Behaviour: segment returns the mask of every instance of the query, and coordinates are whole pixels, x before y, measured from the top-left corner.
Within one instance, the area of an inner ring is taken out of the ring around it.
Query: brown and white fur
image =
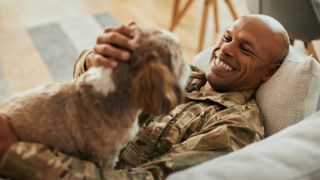
[[[66,153],[90,160],[103,167],[112,167],[120,149],[135,135],[138,129],[136,120],[139,113],[143,111],[152,114],[160,114],[168,112],[181,102],[184,88],[188,74],[188,66],[184,63],[179,43],[169,32],[158,30],[137,28],[133,41],[138,41],[139,47],[132,53],[131,60],[126,62],[119,62],[119,66],[115,70],[101,67],[91,68],[77,79],[67,82],[60,82],[34,89],[30,91],[18,94],[4,102],[0,103],[0,114],[7,119],[18,139],[24,141],[42,143]]]

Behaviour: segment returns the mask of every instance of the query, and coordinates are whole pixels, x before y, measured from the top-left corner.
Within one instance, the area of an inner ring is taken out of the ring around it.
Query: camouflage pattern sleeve
[[[73,76],[74,78],[78,78],[80,75],[86,71],[85,65],[85,61],[87,57],[92,51],[93,50],[86,50],[82,51],[75,63],[74,65]]]
[[[190,134],[185,140],[178,144],[173,145],[170,152],[198,151],[221,151],[219,150],[233,151],[241,148],[249,144],[254,142],[259,141],[264,137],[264,127],[261,119],[260,112],[254,100],[252,100],[244,105],[237,106],[231,107],[216,113],[212,114],[208,113],[202,125],[201,129]]]
[[[8,149],[0,166],[0,177],[19,180],[24,179],[41,180],[45,179],[49,180],[64,179],[77,179],[81,180],[85,179],[94,180],[102,180],[106,179],[111,180],[125,180],[130,179],[134,180],[143,179],[153,179],[153,178],[150,172],[142,171],[134,171],[105,169],[103,170],[96,167],[93,163],[75,158],[56,151],[52,150],[45,146],[40,144],[20,142],[17,142]]]
[[[6,153],[1,163],[0,170],[0,176],[5,177],[12,179],[35,179],[33,180],[42,179],[59,179],[63,178],[68,179],[83,179],[84,177],[87,179],[102,179],[101,174],[94,164],[86,161],[82,161],[78,159],[71,157],[50,149],[43,145],[32,143],[18,142],[13,144]]]

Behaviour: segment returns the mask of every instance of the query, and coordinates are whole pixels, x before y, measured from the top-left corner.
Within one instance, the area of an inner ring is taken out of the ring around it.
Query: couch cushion
[[[265,83],[256,91],[256,99],[262,113],[264,120],[265,120],[266,134],[269,135],[273,134],[290,125],[294,124],[312,113],[316,112],[320,91],[320,64],[310,56],[306,56],[302,54],[298,54],[291,46],[289,53],[279,70]]]
[[[183,171],[173,174],[167,178],[170,180],[181,179],[190,180],[194,179],[209,180],[226,180],[237,179],[241,180],[256,179],[281,179],[285,180],[298,179],[320,179],[320,145],[319,141],[320,133],[319,129],[320,125],[320,111],[319,111],[302,121],[292,126],[287,128],[276,134],[260,142],[248,146],[238,151],[228,154]]]
[[[320,64],[315,60],[313,58],[296,52],[292,46],[282,65],[276,73],[256,91],[256,97],[257,103],[260,108],[264,121],[266,129],[266,135],[271,135],[286,127],[295,123],[316,111],[317,107],[320,108],[318,100],[320,101]],[[210,47],[199,53],[194,60],[194,64],[206,72],[209,68],[209,60],[213,47]]]

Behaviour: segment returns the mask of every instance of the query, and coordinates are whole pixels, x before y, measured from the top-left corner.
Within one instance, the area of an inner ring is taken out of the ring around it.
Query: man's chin
[[[207,74],[207,78],[208,82],[212,89],[218,92],[222,92],[229,91],[231,87],[230,88],[230,83],[227,83],[229,82],[225,80],[227,79],[224,79],[218,78],[211,74]]]
[[[212,84],[212,85],[209,83],[212,89],[217,92],[225,92],[230,91],[228,87],[222,85],[216,84]]]

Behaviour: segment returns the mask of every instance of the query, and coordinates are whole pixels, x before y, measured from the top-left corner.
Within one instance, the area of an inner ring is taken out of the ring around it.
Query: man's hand
[[[131,41],[134,36],[134,30],[136,24],[132,23],[127,26],[124,25],[116,27],[107,28],[104,33],[99,36],[98,37],[92,53],[89,54],[86,60],[86,68],[88,69],[93,66],[102,66],[114,68],[118,65],[116,60],[121,60],[125,61],[130,59],[130,51],[134,50],[137,45]]]
[[[4,155],[6,151],[13,143],[17,141],[16,137],[15,136],[9,127],[6,120],[7,117],[0,115],[0,162],[1,162]]]

